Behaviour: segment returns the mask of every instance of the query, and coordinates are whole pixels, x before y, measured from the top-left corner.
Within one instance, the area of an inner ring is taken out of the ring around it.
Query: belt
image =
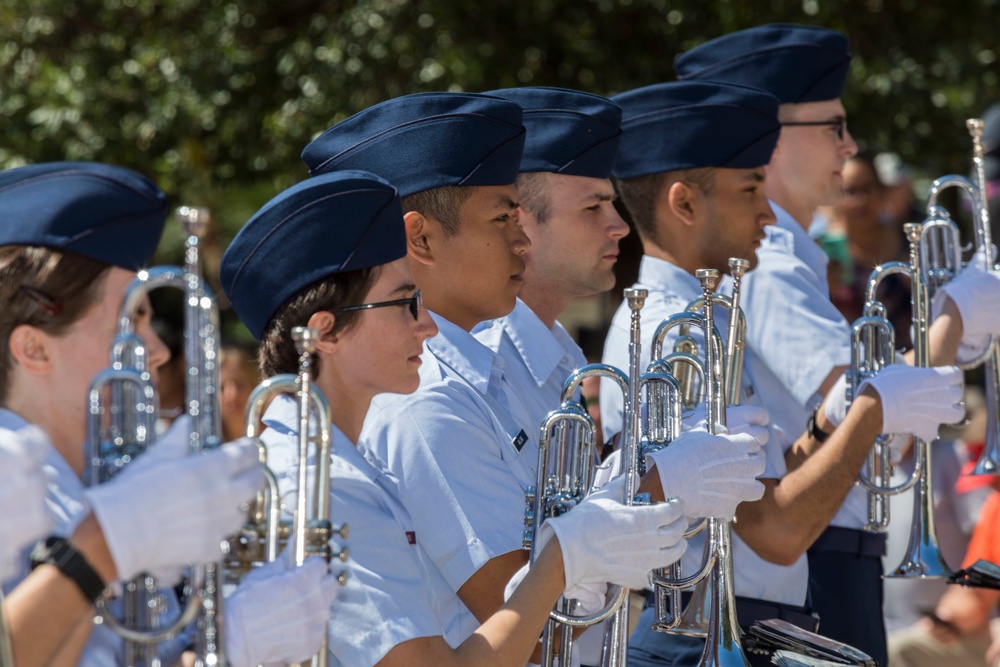
[[[804,607],[769,601],[740,597],[735,598],[738,622],[745,633],[754,622],[778,618],[810,632],[816,632],[819,625],[819,619],[817,614],[811,613]],[[655,593],[647,590],[645,608],[655,606]],[[682,592],[682,607],[686,607],[691,598],[691,592]]]
[[[880,558],[886,554],[886,535],[860,530],[829,526],[808,549],[813,552],[826,552],[841,553],[873,558]]]

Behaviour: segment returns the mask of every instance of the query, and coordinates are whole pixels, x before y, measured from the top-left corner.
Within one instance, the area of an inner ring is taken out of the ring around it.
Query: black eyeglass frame
[[[837,135],[839,140],[843,141],[847,127],[847,122],[846,118],[840,118],[836,120],[822,121],[790,121],[781,123],[782,126],[837,126]]]
[[[422,293],[419,289],[414,292],[413,296],[407,298],[346,307],[330,312],[334,315],[343,313],[384,307],[408,305],[409,310],[415,321],[419,320],[419,310],[422,305]]]

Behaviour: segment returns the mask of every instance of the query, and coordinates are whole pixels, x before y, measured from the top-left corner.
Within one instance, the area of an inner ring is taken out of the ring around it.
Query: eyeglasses
[[[419,316],[419,310],[422,305],[422,297],[421,290],[417,289],[412,296],[408,298],[367,304],[346,307],[331,312],[335,315],[347,312],[386,307],[408,305],[410,313],[416,322]]]
[[[792,121],[780,123],[783,126],[835,126],[837,129],[837,135],[839,140],[843,141],[845,135],[847,122],[845,118],[838,118],[840,119],[827,121]]]

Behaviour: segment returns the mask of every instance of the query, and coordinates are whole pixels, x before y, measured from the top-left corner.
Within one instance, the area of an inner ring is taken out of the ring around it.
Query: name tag
[[[512,444],[519,453],[528,440],[528,436],[522,428],[512,440]]]
[[[405,536],[408,544],[412,546],[416,544],[416,540],[415,531],[406,531]]]

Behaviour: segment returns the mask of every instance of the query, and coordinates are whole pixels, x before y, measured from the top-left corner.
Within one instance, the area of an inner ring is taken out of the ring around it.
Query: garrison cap
[[[88,162],[53,162],[15,168],[0,173],[0,246],[13,245],[41,246],[74,253],[129,270],[137,270],[148,264],[158,244],[169,209],[167,198],[160,188],[144,176],[125,168]]]
[[[761,88],[776,96],[782,104],[815,102],[836,99],[841,96],[851,61],[848,38],[841,32],[819,27],[789,24],[770,24],[735,32],[716,38],[677,56],[675,70],[679,80],[713,80]]]
[[[616,157],[621,136],[621,109],[609,99],[588,93],[565,89],[542,87],[522,87],[492,91],[487,94],[511,100],[522,107],[524,125],[527,131],[524,150],[520,165],[520,172],[551,172],[569,175],[599,178],[609,178]]]
[[[612,99],[623,108],[623,138],[613,173],[620,179],[629,179],[651,174],[694,168],[755,168],[768,164],[779,135],[778,99],[763,90],[714,82],[686,81],[655,84],[616,95]]]
[[[993,180],[1000,179],[1000,103],[996,103],[987,110],[983,117],[984,121],[983,144],[985,156],[984,163],[986,180]]]
[[[361,171],[341,171],[311,178],[282,192],[262,207],[238,233],[224,254],[220,270],[221,284],[237,314],[253,335],[259,340],[269,321],[285,302],[307,287],[331,275],[384,264],[406,256],[406,246],[401,204],[395,188],[380,177]]]
[[[408,95],[386,101],[360,112],[333,126],[305,147],[301,156],[312,176],[347,169],[357,169],[373,172],[393,183],[402,197],[445,186],[484,186],[513,184],[517,175],[525,138],[521,108],[513,102],[482,94],[437,92]]]

